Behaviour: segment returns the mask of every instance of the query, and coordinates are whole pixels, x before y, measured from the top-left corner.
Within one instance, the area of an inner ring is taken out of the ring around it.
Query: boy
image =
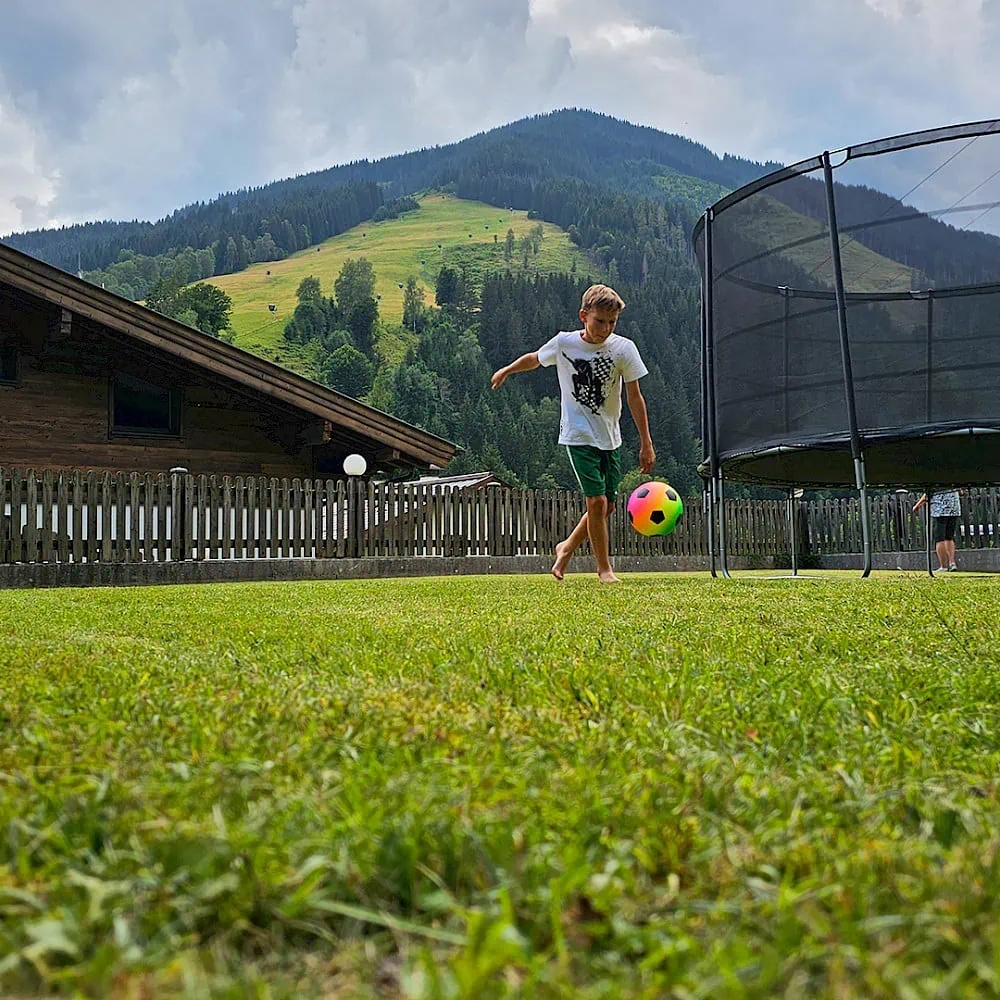
[[[929,501],[931,518],[933,523],[933,538],[939,563],[939,571],[957,571],[955,558],[956,546],[954,541],[957,523],[961,514],[960,492],[956,490],[939,490],[931,493],[929,498],[926,492],[918,499],[912,509],[915,514]]]
[[[621,383],[625,381],[627,401],[640,436],[640,467],[645,474],[651,472],[655,459],[645,403],[637,381],[648,373],[634,342],[613,333],[624,303],[616,291],[605,285],[593,285],[585,291],[579,316],[585,327],[581,330],[559,333],[534,353],[526,354],[492,375],[492,389],[497,390],[510,374],[556,364],[561,393],[561,414],[559,444],[565,446],[576,478],[586,498],[587,511],[567,539],[557,545],[551,573],[560,582],[575,549],[589,536],[601,583],[619,582],[611,567],[607,521],[612,511],[621,477],[620,446]]]

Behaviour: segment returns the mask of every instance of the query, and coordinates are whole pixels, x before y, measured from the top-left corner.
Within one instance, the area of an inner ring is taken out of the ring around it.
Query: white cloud
[[[903,17],[906,11],[906,0],[865,0],[866,4],[873,10],[881,14],[888,19],[892,21],[899,22]]]
[[[6,93],[0,81],[0,233],[41,226],[51,222],[52,218],[49,208],[55,196],[59,178],[57,170],[47,170],[42,166],[39,138],[27,117],[16,107],[12,95]],[[5,198],[2,192],[9,192]]]
[[[617,5],[599,0],[541,0],[534,6],[536,30],[566,37],[573,64],[560,80],[555,92],[562,104],[579,105],[668,131],[680,133],[726,151],[738,151],[760,143],[760,130],[770,118],[763,97],[744,92],[736,75],[715,71],[703,62],[697,46],[681,31],[643,20],[624,2]]]
[[[0,232],[68,219],[157,217],[182,204],[229,189],[354,159],[444,143],[522,116],[571,104],[697,138],[715,150],[788,161],[883,135],[994,115],[1000,92],[991,57],[999,40],[994,8],[981,0],[675,0],[393,0],[176,0],[168,4],[137,4],[129,0],[35,0],[5,12],[0,41]]]
[[[347,159],[385,155],[428,144],[448,142],[503,121],[546,108],[545,93],[551,85],[558,47],[529,33],[530,17],[526,0],[439,0],[403,5],[387,0],[370,0],[366,3],[302,0],[291,9],[297,37],[294,50],[277,81],[271,123],[280,138],[272,146],[274,166],[288,169],[294,157],[307,167],[324,166]]]

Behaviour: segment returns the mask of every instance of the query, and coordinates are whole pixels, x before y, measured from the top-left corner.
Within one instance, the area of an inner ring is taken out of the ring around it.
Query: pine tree
[[[422,324],[425,309],[424,304],[424,291],[417,283],[416,279],[411,276],[407,280],[404,292],[402,325],[416,333]]]

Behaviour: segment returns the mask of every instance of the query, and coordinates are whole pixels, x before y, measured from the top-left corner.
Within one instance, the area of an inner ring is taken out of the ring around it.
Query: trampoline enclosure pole
[[[788,498],[789,518],[791,553],[791,568],[793,577],[798,575],[797,528],[797,500],[794,488],[790,488]]]
[[[712,208],[707,208],[704,217],[704,254],[703,299],[705,337],[706,389],[709,457],[712,493],[712,498],[718,518],[719,560],[723,576],[728,578],[729,574],[725,550],[724,511],[722,477],[718,451],[715,385],[714,326],[713,250],[712,234],[714,215]]]
[[[933,290],[928,290],[927,296],[926,339],[926,365],[927,375],[925,404],[926,408],[925,418],[928,425],[931,423],[933,407],[932,386],[933,342],[933,307],[934,297]]]
[[[714,505],[712,499],[712,482],[708,481],[703,487],[703,511],[705,515],[707,543],[709,558],[709,567],[712,578],[717,576],[713,523],[714,513]]]
[[[707,329],[705,299],[706,276],[703,272],[701,284],[701,306],[700,311],[701,337],[701,426],[703,456],[709,449],[709,437],[707,351]],[[713,487],[713,480],[709,479],[703,486],[703,506],[710,573],[713,578],[717,576],[715,550]]]
[[[788,287],[783,287],[778,289],[783,298],[783,321],[782,325],[783,337],[783,385],[782,389],[783,409],[783,427],[785,434],[789,433],[790,425],[789,402],[789,363],[790,355],[789,332],[790,308],[790,297],[792,293],[792,289]]]
[[[833,175],[829,152],[825,151],[822,156],[826,193],[839,329],[846,405],[856,483],[860,496],[861,517],[864,558],[863,578],[870,574],[872,566],[872,547],[864,460],[857,418],[855,394],[848,332],[846,302],[837,222]]]
[[[928,499],[925,508],[925,523],[926,545],[927,569],[929,575],[933,578],[934,576],[932,557],[934,546],[932,538],[932,522],[930,500],[931,492],[929,488],[925,491]]]
[[[724,474],[721,467],[716,480],[717,492],[717,506],[719,517],[718,527],[719,547],[719,562],[723,578],[730,579],[731,575],[728,566],[728,560],[725,523],[726,517],[724,490]]]

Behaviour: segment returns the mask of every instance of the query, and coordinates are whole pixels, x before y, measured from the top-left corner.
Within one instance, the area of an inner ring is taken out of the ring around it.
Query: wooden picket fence
[[[797,520],[799,551],[818,555],[862,552],[863,546],[859,498],[852,498],[800,502]],[[898,491],[869,496],[869,507],[873,546],[876,552],[923,551],[927,544],[925,509],[913,514],[912,508],[920,493]],[[1000,547],[1000,491],[995,488],[972,488],[963,491],[961,510],[956,533],[956,547],[963,549],[986,549]]]
[[[35,471],[0,468],[0,563],[176,562],[181,560],[549,555],[583,515],[585,504],[580,494],[558,490],[519,490],[493,486],[471,490],[445,484],[160,474]],[[730,501],[726,501],[729,550],[734,555],[781,556],[790,553],[789,506],[785,501]],[[861,551],[861,533],[857,499],[798,503],[798,551],[821,554]],[[684,517],[670,537],[649,539],[634,533],[620,510],[611,521],[611,546],[614,554],[707,556],[706,517],[701,497],[686,500]],[[923,516],[909,513],[916,496],[889,494],[871,498],[875,545],[878,550],[920,549],[925,545]],[[994,547],[1000,537],[1000,507],[996,490],[971,490],[966,493],[958,542],[961,547]]]
[[[551,554],[556,543],[568,534],[586,508],[582,496],[560,490],[462,489],[450,485],[249,477],[217,477],[161,474],[34,471],[0,468],[0,563],[170,562],[184,560],[230,559],[500,556]],[[704,529],[699,500],[690,518],[669,539],[645,539],[633,532],[620,517],[612,521],[614,551],[652,555],[663,551],[698,554]]]

